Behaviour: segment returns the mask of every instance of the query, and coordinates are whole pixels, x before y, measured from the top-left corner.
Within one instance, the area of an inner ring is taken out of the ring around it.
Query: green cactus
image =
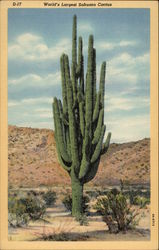
[[[104,104],[105,82],[106,63],[104,61],[101,68],[99,91],[96,88],[96,51],[93,46],[93,36],[90,34],[88,48],[88,58],[86,78],[84,81],[84,66],[83,45],[82,38],[79,36],[78,47],[78,57],[77,54],[77,20],[75,15],[73,19],[72,46],[72,57],[71,72],[70,74],[69,60],[67,54],[62,54],[60,61],[61,68],[62,90],[62,95],[63,103],[55,97],[53,104],[53,111],[55,130],[55,135],[56,145],[59,161],[62,166],[68,173],[71,179],[72,187],[72,216],[79,216],[82,212],[83,188],[84,184],[92,180],[96,176],[101,155],[107,152],[110,143],[111,133],[109,133],[104,144],[103,140],[106,128],[104,124]]]

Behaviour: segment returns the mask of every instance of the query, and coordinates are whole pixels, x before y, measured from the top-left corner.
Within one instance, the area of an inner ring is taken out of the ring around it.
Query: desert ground
[[[139,209],[139,218],[140,216],[139,224],[133,229],[126,231],[125,233],[121,232],[117,233],[118,234],[109,233],[106,223],[102,221],[102,216],[96,213],[95,209],[92,208],[95,201],[95,199],[91,199],[89,213],[87,217],[88,225],[80,225],[71,215],[71,214],[65,207],[61,201],[62,188],[54,188],[58,194],[58,198],[53,206],[47,208],[45,214],[43,218],[36,221],[30,221],[27,226],[17,227],[9,227],[8,232],[8,239],[12,241],[47,241],[51,240],[56,241],[132,241],[130,240],[139,241],[143,241],[150,240],[150,204],[140,210],[138,206],[133,206],[137,209]],[[46,189],[44,187],[35,189],[36,190],[42,190]]]

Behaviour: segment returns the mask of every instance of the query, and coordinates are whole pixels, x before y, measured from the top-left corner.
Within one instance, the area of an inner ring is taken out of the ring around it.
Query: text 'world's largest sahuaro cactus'
[[[106,128],[104,124],[104,104],[105,82],[106,63],[104,61],[101,67],[99,90],[96,90],[96,51],[93,45],[93,36],[89,35],[88,56],[86,79],[84,79],[84,62],[82,37],[79,37],[78,44],[78,59],[77,56],[77,32],[76,15],[73,19],[72,48],[72,56],[71,71],[69,65],[69,60],[67,54],[62,54],[60,61],[61,68],[62,88],[62,102],[55,97],[53,104],[53,109],[56,145],[59,161],[63,168],[67,171],[70,176],[72,185],[72,215],[77,216],[82,213],[83,187],[84,184],[90,181],[95,177],[98,167],[101,155],[107,152],[110,141],[111,133],[109,133],[104,144],[103,140]]]

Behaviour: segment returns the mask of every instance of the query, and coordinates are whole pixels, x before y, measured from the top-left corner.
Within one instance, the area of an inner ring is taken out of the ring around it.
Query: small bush
[[[88,219],[86,215],[84,214],[82,214],[75,218],[76,220],[76,222],[77,220],[82,227],[83,225],[86,226],[89,224],[88,221]]]
[[[72,199],[70,195],[66,195],[63,199],[62,202],[68,211],[72,211]]]
[[[53,206],[55,204],[56,200],[56,193],[54,191],[48,190],[47,192],[42,195],[42,197],[45,202],[47,207],[49,206]]]
[[[8,190],[8,221],[11,226],[20,226],[28,224],[29,220],[37,220],[43,217],[44,214],[46,210],[46,206],[45,203],[36,192],[32,191],[26,192],[14,190]]]
[[[66,195],[62,201],[62,202],[66,208],[67,210],[72,212],[72,197],[70,195]],[[83,202],[82,207],[83,213],[87,213],[88,212],[89,204],[88,204],[90,200],[88,196],[84,196],[83,198]]]
[[[98,199],[96,204],[94,207],[97,211],[99,213],[103,216],[103,220],[105,221],[108,226],[110,232],[112,232],[125,231],[129,229],[130,228],[135,227],[138,222],[135,217],[139,214],[135,210],[131,208],[127,201],[126,197],[122,192],[117,190],[118,189],[114,189],[108,193],[107,196],[104,196]]]
[[[26,212],[26,208],[22,202],[21,201],[21,200],[16,197],[12,196],[14,197],[9,197],[8,202],[8,221],[10,225],[11,226],[15,227],[19,227],[23,225],[27,225],[29,220],[29,217],[27,213]]]
[[[70,239],[70,237],[65,233],[61,233],[59,234],[55,234],[45,235],[41,235],[43,236],[39,239],[37,240],[50,241],[69,241]]]
[[[22,198],[21,201],[24,206],[25,206],[26,212],[29,216],[31,220],[37,220],[43,217],[44,214],[46,210],[46,207],[43,201],[40,200],[40,198],[32,196],[33,195],[30,195],[25,198]]]
[[[141,209],[142,208],[145,208],[147,204],[151,203],[150,202],[149,198],[142,197],[138,196],[134,197],[133,205],[134,204],[135,205],[139,205]]]

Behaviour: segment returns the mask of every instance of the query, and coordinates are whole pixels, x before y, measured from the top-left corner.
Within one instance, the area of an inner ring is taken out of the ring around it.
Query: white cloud
[[[25,104],[29,105],[42,104],[51,104],[53,102],[53,98],[45,97],[40,97],[36,98],[30,98],[19,100],[20,101],[10,100],[8,102],[8,107],[13,108],[11,107],[17,106],[21,106]]]
[[[46,60],[58,60],[62,53],[67,53],[70,51],[71,45],[70,40],[66,38],[64,38],[59,41],[51,47],[48,47],[48,46],[44,40],[43,37],[37,36],[39,35],[34,35],[30,33],[25,33],[17,37],[14,43],[9,45],[8,50],[8,58],[12,60],[17,60],[30,61],[37,61],[35,62]]]
[[[138,42],[134,41],[123,40],[119,42],[119,46],[122,47],[132,46],[136,46],[137,43]]]
[[[35,42],[35,44],[40,41],[41,41],[41,37],[39,36],[28,33],[26,33],[17,37],[17,41],[19,45],[28,46],[30,44],[34,44]]]
[[[19,102],[15,101],[12,101],[12,100],[8,102],[8,106],[9,108],[19,105]]]
[[[105,121],[106,124],[108,129],[107,131],[112,132],[112,137],[111,142],[123,142],[134,141],[145,138],[150,136],[150,119],[149,115],[134,115],[130,116],[118,117],[119,116],[114,117],[108,121]]]
[[[122,53],[117,56],[113,57],[110,61],[107,62],[107,83],[112,83],[116,82],[120,84],[135,84],[141,80],[149,80],[149,53],[146,53],[142,55],[136,57],[131,55],[127,53]]]
[[[115,66],[123,66],[121,65],[135,66],[142,63],[147,64],[149,61],[149,54],[148,52],[142,55],[138,56],[136,56],[136,57],[129,54],[130,53],[125,53],[119,54],[119,55],[112,58],[109,62],[110,65]]]
[[[116,42],[109,42],[101,41],[97,41],[96,44],[97,49],[102,50],[100,51],[107,50],[113,50],[114,48],[123,47],[136,46],[137,42],[135,41],[121,40],[121,41],[114,43]]]
[[[94,30],[92,25],[90,23],[86,22],[79,22],[78,25],[78,30],[80,35],[80,31],[82,33],[93,32],[93,30]]]
[[[108,105],[104,105],[106,106],[106,111],[116,111],[121,110],[126,111],[136,109],[140,109],[145,107],[149,107],[150,103],[150,101],[148,97],[121,97],[121,93],[120,96],[111,96],[111,97],[106,95],[105,98]]]
[[[53,129],[53,117],[52,106],[53,98],[43,97],[39,97],[37,98],[33,98],[23,99],[18,101],[10,100],[8,103],[9,120],[9,124],[15,124],[18,126],[28,127],[41,128],[49,128]]]
[[[17,85],[21,86],[25,86],[29,87],[34,86],[38,86],[38,88],[45,88],[47,83],[47,86],[51,86],[58,85],[60,83],[61,79],[61,73],[59,72],[54,72],[56,73],[45,75],[47,76],[40,76],[36,74],[28,74],[18,78],[10,79],[8,81],[8,85],[11,86],[11,85],[16,87]]]

